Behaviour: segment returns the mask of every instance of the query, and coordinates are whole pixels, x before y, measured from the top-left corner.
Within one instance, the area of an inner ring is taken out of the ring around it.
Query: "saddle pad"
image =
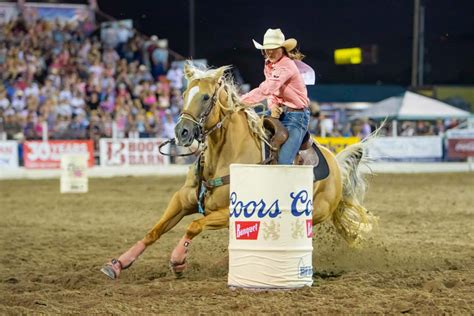
[[[328,177],[329,173],[329,167],[327,162],[324,156],[319,148],[316,144],[317,143],[313,143],[312,146],[316,153],[318,157],[318,163],[313,168],[313,181],[315,182],[321,180],[323,180]],[[262,150],[261,155],[262,153],[262,161],[265,161],[270,155],[270,149],[268,145],[264,142],[262,140],[262,147],[261,145]]]
[[[262,161],[264,161],[270,157],[271,150],[268,144],[262,140],[261,141],[261,153]]]
[[[319,163],[313,167],[313,173],[314,177],[313,181],[315,182],[327,178],[329,174],[329,167],[327,162],[324,156],[319,148],[316,144],[317,143],[313,143],[312,146],[313,148],[316,152],[319,159]]]

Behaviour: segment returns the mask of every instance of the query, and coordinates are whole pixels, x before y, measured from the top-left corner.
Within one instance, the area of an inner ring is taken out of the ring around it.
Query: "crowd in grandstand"
[[[85,23],[74,22],[62,23],[38,20],[29,24],[21,18],[0,26],[0,133],[4,133],[8,139],[41,139],[47,127],[48,139],[94,139],[96,144],[100,137],[123,137],[173,137],[173,128],[182,106],[183,72],[175,63],[170,65],[166,40],[159,39],[155,36],[147,37],[135,32],[117,33],[115,37],[107,36],[103,40]],[[376,127],[373,122],[365,120],[340,125],[337,121],[314,110],[309,128],[313,134],[328,136],[366,136]],[[408,136],[438,134],[444,130],[443,122],[407,122],[399,126],[399,134]],[[392,133],[387,129],[386,134]]]
[[[0,87],[0,131],[6,133],[8,139],[41,139],[46,126],[50,139],[70,139],[110,137],[114,131],[118,137],[171,137],[174,121],[182,106],[182,71],[176,66],[170,67],[166,42],[154,36],[148,38],[142,35],[135,33],[130,37],[112,44],[101,40],[86,30],[84,24],[37,21],[30,25],[20,18],[2,26],[0,30],[0,74],[2,83]]]
[[[345,119],[340,118],[340,112],[326,111],[320,111],[318,104],[312,102],[310,108],[312,113],[309,125],[309,130],[313,135],[335,137],[358,137],[362,139],[366,137],[376,130],[381,124],[383,120],[374,120],[357,116],[358,118],[347,119],[347,113]],[[435,121],[424,120],[410,121],[405,121],[399,122],[396,126],[396,131],[398,136],[424,136],[443,135],[446,130],[454,128],[460,124],[458,119],[439,119]],[[393,124],[389,122],[384,124],[383,128],[379,132],[379,136],[393,136]]]

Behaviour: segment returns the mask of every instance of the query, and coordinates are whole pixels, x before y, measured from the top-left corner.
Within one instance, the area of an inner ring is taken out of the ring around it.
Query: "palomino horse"
[[[230,77],[225,75],[226,67],[204,70],[186,64],[185,75],[189,85],[184,93],[184,108],[175,129],[176,140],[180,146],[189,146],[196,140],[205,145],[200,158],[189,170],[185,183],[172,197],[162,217],[145,236],[117,259],[113,259],[100,270],[113,279],[117,278],[122,270],[128,268],[144,250],[172,228],[185,216],[199,212],[203,214],[202,218],[195,220],[187,227],[187,231],[171,254],[170,267],[178,277],[186,267],[186,258],[192,240],[204,230],[214,230],[228,227],[229,217],[229,187],[228,183],[229,167],[231,163],[254,164],[261,162],[261,154],[262,140],[266,138],[261,119],[252,108],[240,103],[238,95]],[[361,204],[366,188],[363,176],[359,169],[359,163],[365,158],[364,149],[366,143],[362,142],[350,146],[336,156],[327,149],[318,145],[328,164],[330,173],[324,180],[314,182],[313,193],[314,208],[313,213],[313,225],[331,219],[338,233],[351,244],[359,240],[362,232],[371,228],[374,219]]]

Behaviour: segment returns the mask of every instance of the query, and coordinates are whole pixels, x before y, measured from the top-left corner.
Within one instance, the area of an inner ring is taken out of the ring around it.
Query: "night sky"
[[[267,28],[281,28],[287,38],[293,37],[298,40],[300,50],[307,56],[304,61],[316,69],[318,83],[399,84],[405,86],[410,85],[411,75],[413,12],[413,0],[313,0],[286,1],[248,0],[231,1],[219,0],[195,0],[195,16],[196,58],[206,58],[212,66],[231,64],[237,67],[245,81],[255,85],[263,79],[263,61],[260,52],[253,47],[252,37],[261,43]],[[425,0],[425,84],[474,84],[474,0]],[[162,38],[169,38],[169,47],[184,56],[189,56],[189,0],[122,1],[114,0],[98,0],[101,10],[119,19],[133,19],[138,30],[149,35],[155,34]],[[351,47],[378,44],[380,61],[375,65],[359,65],[335,66],[333,59],[333,49]]]

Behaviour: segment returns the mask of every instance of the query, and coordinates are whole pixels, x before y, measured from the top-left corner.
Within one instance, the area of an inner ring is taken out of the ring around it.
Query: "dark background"
[[[300,50],[308,57],[304,60],[316,70],[318,83],[352,83],[409,85],[411,78],[411,60],[413,24],[413,0],[327,0],[321,1],[303,0],[295,1],[243,0],[235,1],[213,0],[195,0],[195,58],[206,58],[212,66],[231,64],[237,67],[245,81],[255,85],[263,79],[261,54],[252,44],[252,37],[261,43],[267,28],[281,28],[287,38],[293,37],[298,40]],[[425,84],[474,84],[474,0],[425,0]],[[98,0],[100,9],[118,19],[132,18],[136,28],[143,33],[169,39],[169,47],[184,56],[189,57],[189,0],[157,1],[136,1]],[[351,47],[378,44],[378,65],[361,65],[335,66],[333,58],[333,49]]]

